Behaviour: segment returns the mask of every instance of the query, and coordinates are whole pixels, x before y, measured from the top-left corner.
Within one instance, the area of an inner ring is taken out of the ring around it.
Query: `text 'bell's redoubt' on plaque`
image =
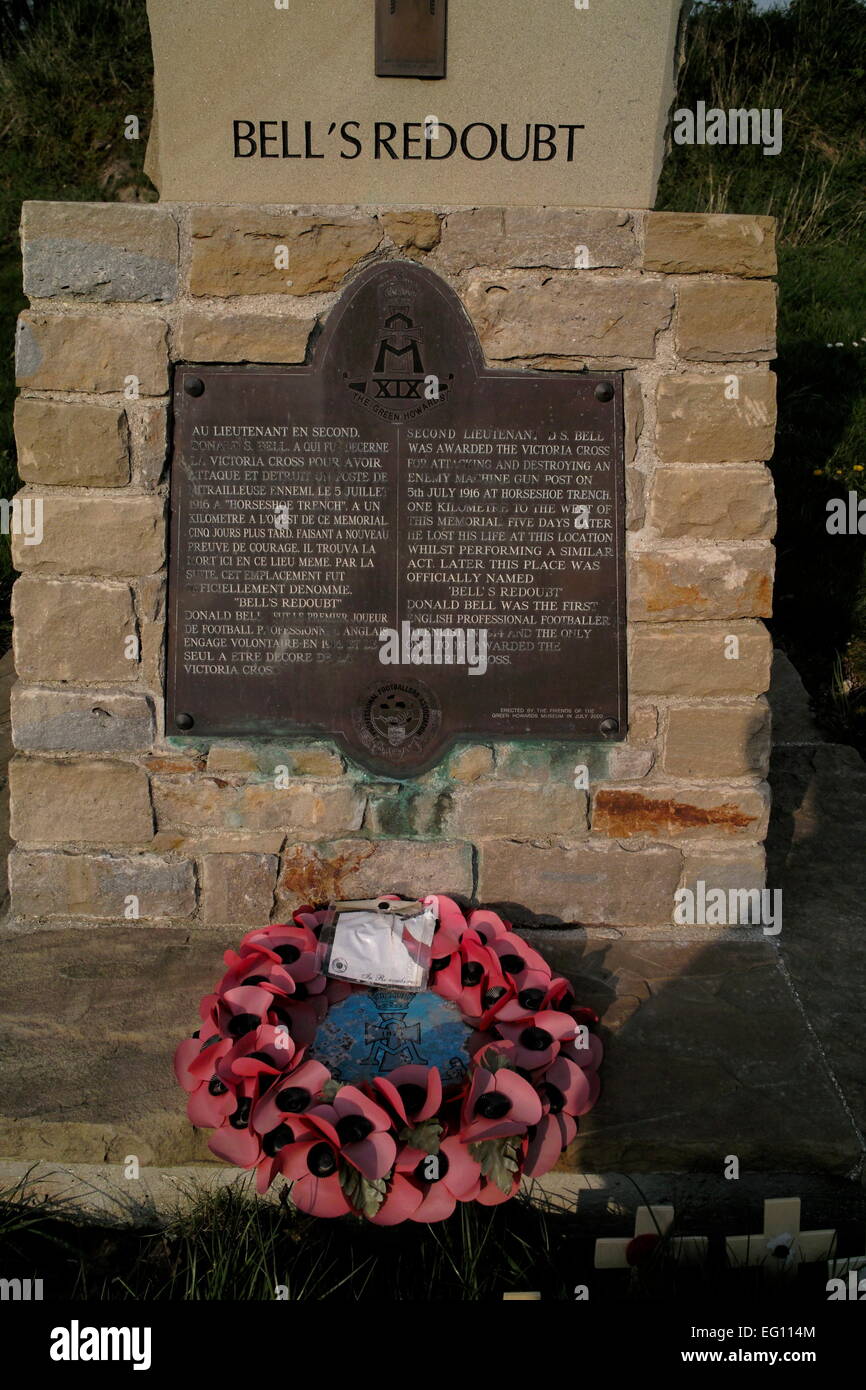
[[[168,732],[196,735],[331,734],[359,764],[397,777],[426,771],[461,736],[591,739],[624,737],[626,716],[622,394],[619,374],[564,374],[486,369],[474,329],[454,292],[430,270],[404,262],[370,269],[355,281],[332,312],[309,367],[179,367],[175,382],[168,688]]]

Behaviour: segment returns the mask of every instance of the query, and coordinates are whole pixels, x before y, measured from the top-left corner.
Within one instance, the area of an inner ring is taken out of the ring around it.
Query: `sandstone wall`
[[[20,919],[139,920],[242,926],[283,919],[293,905],[333,893],[444,891],[509,905],[513,919],[652,928],[669,922],[679,884],[748,888],[763,884],[768,789],[770,640],[762,622],[771,609],[775,507],[767,460],[774,445],[775,262],[772,219],[598,210],[395,210],[29,203],[23,217],[25,288],[31,303],[19,323],[16,428],[25,497],[44,499],[44,537],[36,546],[16,536],[14,743],[10,875],[13,911]],[[168,394],[172,362],[301,362],[343,285],[363,265],[400,256],[423,261],[458,289],[491,363],[577,371],[584,367],[626,372],[630,729],[621,745],[472,741],[421,779],[390,783],[358,770],[323,740],[203,740],[166,736],[163,713],[166,583]],[[291,272],[274,268],[277,245],[289,248]],[[580,763],[591,771],[588,793],[573,784]],[[276,788],[275,767],[290,767],[291,786]]]

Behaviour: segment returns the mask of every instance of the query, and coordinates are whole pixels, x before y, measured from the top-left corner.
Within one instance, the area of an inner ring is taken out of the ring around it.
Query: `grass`
[[[463,1204],[449,1220],[430,1226],[408,1224],[394,1229],[377,1228],[349,1218],[331,1222],[303,1216],[286,1204],[257,1201],[234,1186],[202,1198],[164,1226],[138,1230],[76,1224],[64,1208],[29,1200],[21,1185],[0,1197],[0,1267],[5,1278],[43,1278],[46,1299],[77,1301],[273,1301],[278,1295],[292,1301],[405,1302],[501,1302],[504,1291],[539,1291],[545,1301],[574,1301],[577,1285],[588,1286],[593,1304],[685,1298],[717,1307],[745,1297],[760,1305],[781,1296],[786,1303],[813,1303],[823,1297],[827,1271],[823,1262],[801,1268],[795,1279],[780,1288],[760,1266],[741,1270],[725,1263],[725,1232],[712,1234],[707,1259],[699,1267],[678,1261],[670,1239],[661,1239],[634,1270],[594,1270],[594,1235],[574,1210],[532,1204],[522,1197],[494,1210]],[[855,1249],[861,1232],[851,1222],[850,1246]]]

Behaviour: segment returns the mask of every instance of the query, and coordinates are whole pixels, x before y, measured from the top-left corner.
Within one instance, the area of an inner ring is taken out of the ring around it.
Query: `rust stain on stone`
[[[347,877],[356,872],[364,861],[376,852],[377,844],[371,844],[367,849],[351,854],[336,855],[326,858],[317,848],[298,845],[285,856],[277,885],[278,896],[291,898],[298,903],[322,905],[343,895],[342,886]]]
[[[186,757],[182,755],[170,756],[160,756],[156,755],[149,757],[146,761],[146,768],[153,773],[185,773],[203,770],[205,763],[204,756]]]
[[[695,584],[680,584],[671,578],[665,566],[648,556],[644,556],[643,560],[646,592],[644,602],[646,612],[659,612],[669,609],[683,608],[698,609],[705,608],[708,602],[707,595]]]
[[[772,614],[772,602],[773,586],[772,579],[766,575],[761,575],[757,585],[755,615],[768,616]]]
[[[596,798],[596,812],[593,818],[593,828],[614,835],[630,836],[641,833],[668,830],[685,830],[709,827],[734,830],[748,827],[755,820],[734,804],[726,803],[710,807],[702,807],[668,798],[650,798],[641,793],[613,789],[599,792]]]

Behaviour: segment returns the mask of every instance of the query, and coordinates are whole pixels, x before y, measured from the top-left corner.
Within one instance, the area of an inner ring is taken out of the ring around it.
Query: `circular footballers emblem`
[[[378,682],[367,688],[353,713],[355,728],[364,746],[377,756],[399,761],[402,756],[416,758],[424,751],[438,732],[441,721],[441,709],[435,693],[420,681],[411,679],[388,682]]]

